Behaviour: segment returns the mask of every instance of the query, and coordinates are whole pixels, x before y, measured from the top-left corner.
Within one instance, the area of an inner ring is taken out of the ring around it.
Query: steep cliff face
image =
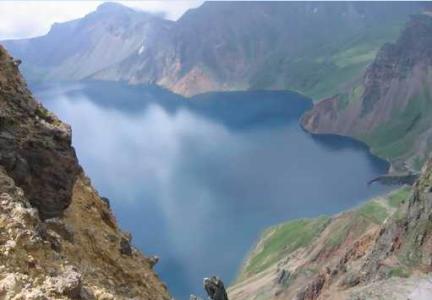
[[[419,10],[424,5],[416,2],[266,2],[207,2],[198,8],[189,11],[176,22],[170,22],[116,5],[111,5],[110,14],[102,13],[103,8],[81,19],[69,23],[56,25],[46,36],[27,40],[5,42],[6,47],[15,55],[24,60],[28,77],[37,72],[51,78],[120,80],[132,83],[155,83],[178,93],[188,96],[210,91],[256,89],[285,89],[296,90],[316,99],[327,97],[361,77],[362,72],[384,42],[393,41],[409,15]]]
[[[323,217],[317,219],[299,220],[277,226],[266,231],[246,261],[235,285],[229,289],[230,299],[238,300],[275,299],[430,299],[432,295],[431,270],[432,254],[432,191],[432,161],[429,161],[423,170],[423,174],[412,188],[405,187],[384,197],[371,200],[359,208],[329,218]]]
[[[393,166],[399,169],[409,168],[414,169],[419,169],[431,150],[432,138],[431,108],[432,66],[432,18],[429,13],[414,16],[402,32],[396,43],[384,45],[378,53],[373,63],[369,66],[364,75],[361,83],[331,98],[322,101],[303,117],[303,127],[315,133],[332,133],[352,136],[362,140],[370,145],[373,152],[393,162]]]
[[[18,70],[19,62],[15,61],[0,46],[0,232],[0,299],[139,299],[158,300],[169,299],[167,290],[152,270],[154,260],[145,257],[137,250],[130,246],[130,236],[119,229],[107,203],[101,200],[80,167],[71,144],[71,129],[46,110],[32,98]]]
[[[1,70],[0,79],[0,144],[1,150],[0,163],[15,181],[25,192],[27,197],[32,204],[39,209],[41,218],[54,217],[58,216],[70,203],[73,185],[78,175],[81,171],[71,144],[71,135],[70,128],[61,122],[38,103],[33,100],[20,76],[17,71],[18,62],[13,62],[3,50],[0,53],[0,66]]]

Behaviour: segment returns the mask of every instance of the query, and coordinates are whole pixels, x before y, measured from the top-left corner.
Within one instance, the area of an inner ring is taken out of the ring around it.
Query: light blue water
[[[364,146],[350,139],[335,136],[313,137],[299,127],[298,120],[303,111],[310,107],[311,103],[293,92],[245,92],[208,94],[190,99],[185,99],[155,87],[133,87],[121,84],[88,82],[79,84],[33,85],[33,89],[46,106],[72,125],[74,145],[81,163],[101,194],[110,198],[113,209],[122,226],[133,234],[133,243],[147,255],[160,255],[161,260],[156,269],[175,297],[180,300],[187,299],[190,293],[202,294],[201,282],[203,277],[215,274],[220,275],[228,284],[234,277],[244,257],[262,230],[271,225],[295,218],[331,214],[354,206],[368,198],[383,192],[386,188],[379,185],[368,187],[367,181],[386,172],[387,164],[369,154]]]

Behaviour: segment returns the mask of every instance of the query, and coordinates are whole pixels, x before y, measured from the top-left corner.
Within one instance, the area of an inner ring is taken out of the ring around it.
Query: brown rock
[[[69,127],[61,122],[33,99],[22,78],[18,71],[17,64],[6,54],[4,49],[0,46],[0,107],[0,162],[15,181],[24,190],[32,205],[38,209],[42,219],[60,216],[65,208],[70,204],[72,189],[78,175],[81,171],[74,150],[71,145],[71,131]]]

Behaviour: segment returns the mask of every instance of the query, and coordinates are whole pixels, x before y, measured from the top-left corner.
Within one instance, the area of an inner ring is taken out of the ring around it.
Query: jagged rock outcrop
[[[0,299],[132,299],[165,300],[170,299],[166,288],[151,269],[154,263],[130,245],[130,236],[119,229],[109,207],[92,187],[79,165],[71,144],[71,129],[50,113],[32,98],[18,70],[18,65],[0,45]]]
[[[72,189],[78,175],[81,171],[74,150],[71,146],[71,131],[69,127],[61,122],[41,105],[33,100],[18,72],[18,64],[10,59],[2,49],[0,55],[0,163],[8,173],[25,192],[29,200],[39,211],[41,218],[49,218],[58,216],[70,205]]]
[[[207,293],[209,298],[212,300],[228,300],[228,297],[225,288],[224,284],[221,279],[216,276],[213,276],[209,278],[205,278],[203,284],[204,284],[204,288]]]
[[[213,276],[209,278],[204,278],[203,283],[203,287],[207,294],[209,300],[228,300],[228,297],[225,288],[224,284],[220,278],[216,276]],[[195,295],[191,295],[189,299],[190,300],[203,300]]]
[[[367,69],[363,77],[363,81],[352,86],[344,92],[316,104],[313,109],[304,116],[302,122],[304,127],[308,130],[315,133],[331,133],[352,136],[364,141],[371,147],[373,152],[384,158],[389,159],[397,170],[414,169],[419,169],[428,158],[428,154],[432,148],[432,127],[430,121],[432,110],[430,106],[432,81],[432,17],[429,12],[412,17],[396,42],[392,44],[385,44],[378,53],[375,59]]]

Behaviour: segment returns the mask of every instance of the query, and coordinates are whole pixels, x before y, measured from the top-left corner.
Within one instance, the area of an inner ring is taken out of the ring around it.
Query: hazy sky
[[[204,1],[200,0],[178,1],[76,1],[0,1],[0,39],[19,38],[36,36],[45,34],[53,23],[58,22],[62,22],[73,19],[79,18],[92,11],[103,2],[120,2],[128,6],[151,12],[160,12],[165,13],[166,17],[173,20],[178,19],[187,9],[199,6]]]

